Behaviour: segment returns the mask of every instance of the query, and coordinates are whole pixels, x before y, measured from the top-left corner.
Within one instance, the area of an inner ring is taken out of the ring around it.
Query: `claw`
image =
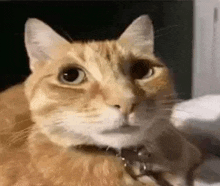
[[[109,145],[106,149],[107,152],[110,148],[110,147]]]
[[[116,157],[120,157],[120,156],[119,152],[117,155],[116,153]]]
[[[141,161],[145,162],[149,161],[149,158],[151,158],[151,153],[149,152],[144,148],[142,148],[138,153],[138,157],[139,157]]]
[[[145,170],[147,170],[147,167],[145,163],[143,166],[144,171]]]

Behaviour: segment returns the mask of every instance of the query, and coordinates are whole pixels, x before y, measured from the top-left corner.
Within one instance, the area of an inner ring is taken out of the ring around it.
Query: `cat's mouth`
[[[127,134],[136,132],[140,130],[140,127],[139,126],[135,126],[125,125],[127,126],[122,126],[118,128],[114,129],[106,130],[101,133],[104,134],[110,134],[114,133]]]

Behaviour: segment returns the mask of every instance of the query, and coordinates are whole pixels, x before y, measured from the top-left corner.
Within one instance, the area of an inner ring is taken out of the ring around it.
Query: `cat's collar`
[[[165,180],[161,178],[161,174],[153,172],[151,168],[151,161],[152,155],[143,145],[139,146],[125,148],[119,149],[121,150],[117,149],[107,146],[103,146],[101,147],[93,145],[78,145],[80,146],[75,146],[72,148],[88,153],[106,153],[106,154],[115,156],[119,157],[123,161],[125,168],[125,169],[130,175],[133,179],[138,180],[139,177],[145,176],[149,176],[153,178],[159,185],[164,186],[173,186],[170,184]],[[139,175],[134,172],[133,166],[137,165],[138,163]]]
[[[130,169],[135,163],[139,163],[141,171],[140,169],[141,174],[142,173],[147,170],[146,163],[144,162],[149,162],[149,158],[151,158],[151,155],[143,145],[139,146],[134,146],[126,148],[118,149],[107,146],[86,145],[78,145],[73,148],[86,153],[103,153],[108,155],[112,155],[120,158],[123,162],[125,167],[133,177],[137,178],[140,175],[135,175]]]
[[[74,149],[78,149],[77,150],[89,153],[105,153],[109,155],[114,155],[121,158],[122,160],[126,160],[128,162],[136,162],[134,161],[141,162],[146,162],[146,158],[148,160],[151,156],[151,155],[143,145],[139,146],[134,146],[126,148],[118,149],[107,146],[86,145],[85,145],[77,145],[79,146],[74,146]]]

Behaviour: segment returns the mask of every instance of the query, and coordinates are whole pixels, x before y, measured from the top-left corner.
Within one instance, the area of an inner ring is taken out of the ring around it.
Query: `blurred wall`
[[[193,97],[197,97],[202,96],[208,94],[220,94],[220,16],[220,0],[208,0],[210,1],[202,0],[195,0],[194,7],[195,7],[194,16],[194,43],[193,74],[193,85],[192,89]]]

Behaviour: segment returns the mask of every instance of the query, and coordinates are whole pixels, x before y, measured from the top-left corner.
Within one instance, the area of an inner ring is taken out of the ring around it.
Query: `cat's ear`
[[[152,22],[148,15],[142,15],[133,21],[128,27],[122,34],[118,40],[121,45],[125,47],[128,47],[142,53],[153,53],[154,51],[154,31]]]
[[[31,18],[29,19],[28,19],[25,25],[25,44],[26,48],[30,61],[30,69],[33,71],[36,65],[36,63],[44,62],[48,60],[53,59],[55,48],[68,43],[70,43],[62,37],[46,24],[39,20],[35,18]]]

